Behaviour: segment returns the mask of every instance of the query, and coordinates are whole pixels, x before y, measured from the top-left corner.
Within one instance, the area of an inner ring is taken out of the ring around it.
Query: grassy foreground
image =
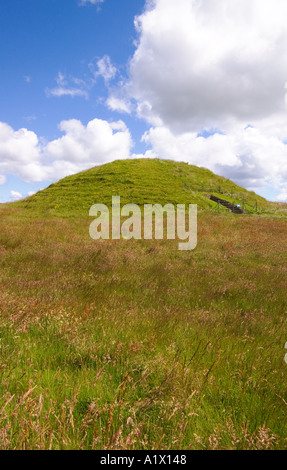
[[[89,219],[32,219],[19,217],[17,209],[1,208],[0,213],[0,357],[1,382],[0,389],[0,449],[287,449],[287,365],[284,361],[287,326],[286,322],[287,220],[263,217],[205,213],[199,213],[198,246],[193,252],[178,252],[176,241],[93,241],[88,236]]]

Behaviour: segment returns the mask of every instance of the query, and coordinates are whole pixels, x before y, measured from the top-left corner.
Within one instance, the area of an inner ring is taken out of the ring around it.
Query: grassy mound
[[[200,209],[218,209],[217,204],[204,196],[210,193],[234,203],[243,205],[249,213],[260,212],[270,212],[276,210],[277,206],[252,192],[248,191],[225,178],[217,175],[206,169],[179,162],[155,159],[130,159],[109,163],[65,178],[32,196],[22,201],[13,203],[13,207],[29,209],[29,214],[63,217],[84,216],[88,215],[90,207],[96,203],[104,203],[110,207],[113,195],[120,196],[122,204],[131,203],[142,205],[148,203],[197,204]],[[224,207],[220,206],[220,211],[227,211]]]

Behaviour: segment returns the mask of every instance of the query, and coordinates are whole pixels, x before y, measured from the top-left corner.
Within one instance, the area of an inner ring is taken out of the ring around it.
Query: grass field
[[[199,212],[197,249],[190,252],[178,252],[176,241],[92,241],[88,232],[91,221],[87,218],[31,218],[14,205],[0,207],[0,347],[1,351],[0,422],[0,449],[287,449],[287,365],[284,360],[287,331],[286,317],[287,309],[286,281],[287,269],[287,219],[262,216],[237,216],[229,213]]]

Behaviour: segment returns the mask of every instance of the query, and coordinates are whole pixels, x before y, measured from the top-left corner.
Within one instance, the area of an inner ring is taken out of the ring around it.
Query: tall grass
[[[0,396],[0,449],[286,449],[287,411],[286,381],[287,366],[284,361],[284,345],[287,340],[286,315],[287,221],[283,219],[199,213],[198,247],[193,252],[178,252],[176,241],[92,241],[88,235],[89,219],[31,219],[17,217],[16,210],[13,216],[3,212],[0,221],[0,367],[1,373]]]

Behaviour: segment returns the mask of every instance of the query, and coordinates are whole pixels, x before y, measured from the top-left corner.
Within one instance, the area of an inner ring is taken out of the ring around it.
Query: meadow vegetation
[[[212,211],[200,211],[198,223],[198,245],[195,251],[178,252],[177,241],[123,241],[94,241],[89,238],[89,218],[27,217],[26,209],[4,204],[0,209],[0,449],[287,449],[287,411],[285,345],[287,338],[286,312],[287,238],[287,218],[241,215]]]
[[[286,315],[287,233],[286,205],[276,205],[207,170],[182,163],[157,160],[128,160],[111,163],[64,179],[24,201],[0,206],[0,449],[282,449],[287,447],[287,413],[285,346],[287,339]],[[194,251],[179,252],[177,240],[95,241],[89,238],[89,207],[96,202],[111,205],[111,195],[121,195],[121,203],[189,203],[198,204],[198,246]],[[234,215],[205,197],[206,192],[237,203],[244,203],[249,215]]]

